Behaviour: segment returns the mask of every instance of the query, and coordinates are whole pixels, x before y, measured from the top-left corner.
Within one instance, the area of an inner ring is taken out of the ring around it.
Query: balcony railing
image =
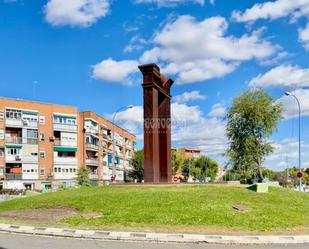
[[[6,136],[5,139],[6,143],[13,144],[22,144],[23,140],[22,137],[16,137]]]
[[[99,131],[99,129],[98,128],[90,127],[86,127],[85,132],[88,133],[98,135]]]
[[[71,124],[55,123],[53,125],[54,130],[58,130],[73,131],[77,131],[77,125]]]
[[[77,147],[77,141],[66,141],[58,139],[55,139],[54,141],[54,145],[57,146],[62,146],[73,147]]]
[[[38,127],[38,125],[37,121],[23,120],[22,119],[23,126],[27,127],[36,128]]]
[[[22,174],[17,174],[7,173],[6,175],[6,179],[9,180],[22,180]]]
[[[9,126],[18,127],[22,127],[23,125],[22,119],[14,119],[6,118],[6,125]]]
[[[6,143],[11,144],[38,144],[38,139],[34,138],[29,138],[15,137],[7,136],[5,137]]]
[[[77,165],[77,157],[60,157],[56,156],[58,157],[54,157],[54,164],[64,164],[73,165]]]
[[[88,158],[87,160],[86,158],[86,165],[91,165],[98,166],[99,164],[99,160],[97,159],[92,158]]]
[[[89,176],[90,179],[95,180],[99,179],[99,178],[98,174],[92,173],[90,173]]]
[[[97,151],[98,149],[98,145],[86,143],[86,149],[95,150]]]

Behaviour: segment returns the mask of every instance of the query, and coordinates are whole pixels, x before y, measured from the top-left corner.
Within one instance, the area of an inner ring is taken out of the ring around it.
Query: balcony
[[[93,135],[98,135],[99,131],[98,128],[90,127],[86,127],[85,130],[85,132]]]
[[[6,175],[6,179],[9,180],[22,180],[22,174],[17,174],[7,173]]]
[[[99,165],[99,160],[94,158],[88,158],[90,159],[86,159],[86,165],[97,166]]]
[[[14,119],[6,118],[6,126],[11,127],[22,127],[23,125],[22,119]]]
[[[86,143],[86,150],[98,151],[98,145]]]
[[[33,128],[37,128],[38,126],[38,125],[37,121],[23,120],[22,119],[23,126],[26,127]]]
[[[56,146],[60,146],[73,147],[77,147],[77,141],[66,141],[58,139],[55,139],[54,141],[54,145]]]
[[[23,155],[21,159],[23,163],[38,163],[38,156],[25,156]]]
[[[9,163],[18,163],[22,161],[22,158],[20,154],[18,155],[12,155],[6,154],[5,157],[5,161]]]
[[[89,176],[90,179],[93,180],[98,180],[99,178],[98,174],[92,173],[90,173]]]
[[[28,138],[16,137],[6,136],[5,139],[7,144],[38,144],[38,139],[34,138]]]
[[[58,156],[54,157],[54,164],[69,165],[77,165],[77,158],[75,157],[56,157]]]
[[[6,135],[5,138],[6,143],[11,144],[22,144],[23,142],[23,141],[22,137],[10,136]]]
[[[53,129],[57,131],[64,131],[77,132],[77,125],[71,124],[58,123],[54,123],[53,125]]]

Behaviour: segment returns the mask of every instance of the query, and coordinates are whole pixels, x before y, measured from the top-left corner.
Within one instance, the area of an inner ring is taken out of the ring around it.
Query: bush
[[[77,181],[78,185],[83,186],[91,186],[91,182],[89,176],[90,172],[91,171],[84,166],[82,166],[82,167],[78,169],[77,174]]]

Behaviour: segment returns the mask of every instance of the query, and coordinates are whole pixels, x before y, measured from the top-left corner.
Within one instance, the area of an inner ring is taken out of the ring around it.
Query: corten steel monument
[[[171,163],[171,114],[170,101],[171,103],[170,89],[173,83],[173,80],[169,78],[165,78],[160,72],[160,68],[155,64],[140,65],[139,68],[143,75],[143,81],[142,88],[143,86],[144,109],[144,181],[147,183],[164,183],[171,182],[172,178]]]

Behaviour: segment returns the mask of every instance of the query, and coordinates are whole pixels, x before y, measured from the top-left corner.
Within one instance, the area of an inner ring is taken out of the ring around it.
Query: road
[[[12,234],[4,233],[0,233],[0,249],[124,249],[122,248],[131,249],[203,249],[234,249],[238,248],[243,249],[308,249],[309,245],[285,245],[263,246],[227,246],[219,245],[197,244],[174,244],[152,243],[144,243],[122,242],[105,241],[85,240],[74,239],[58,238]]]

